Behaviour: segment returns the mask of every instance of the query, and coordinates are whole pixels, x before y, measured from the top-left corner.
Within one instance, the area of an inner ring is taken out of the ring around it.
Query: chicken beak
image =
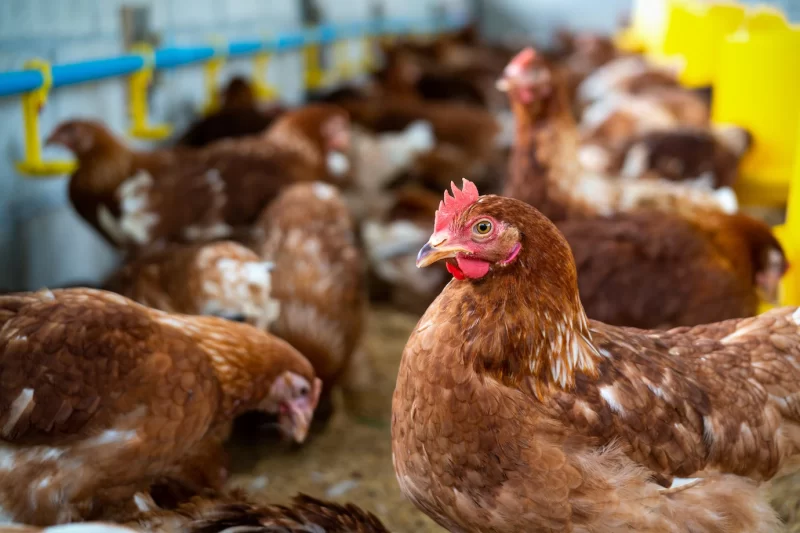
[[[310,398],[299,398],[288,403],[289,414],[291,426],[291,436],[294,441],[299,444],[303,443],[307,437],[313,417],[314,411],[316,409],[320,396],[322,387],[322,383],[319,378],[315,378],[310,396]]]
[[[68,146],[67,139],[64,138],[61,131],[57,129],[46,139],[45,144],[46,146],[50,146],[59,145]]]
[[[454,257],[459,253],[464,253],[469,251],[465,248],[456,244],[446,245],[446,239],[435,238],[437,244],[431,244],[436,236],[433,236],[420,250],[417,255],[416,266],[419,268],[427,267],[441,260]]]

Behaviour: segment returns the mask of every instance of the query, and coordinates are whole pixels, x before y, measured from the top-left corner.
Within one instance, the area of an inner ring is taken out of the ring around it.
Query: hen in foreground
[[[524,202],[496,196],[479,197],[476,187],[465,180],[464,190],[446,196],[436,215],[434,233],[417,258],[420,267],[445,259],[454,278],[421,319],[404,350],[394,397],[392,433],[395,471],[402,491],[419,507],[446,528],[459,532],[566,531],[599,533],[625,530],[652,532],[762,532],[778,530],[779,523],[756,482],[771,478],[797,450],[799,367],[800,312],[792,308],[777,309],[757,317],[660,332],[615,327],[587,320],[579,299],[575,266],[568,244],[549,220]]]
[[[287,343],[250,326],[217,318],[172,315],[147,308],[112,293],[86,289],[14,294],[0,297],[0,507],[5,517],[39,526],[91,517],[107,503],[121,502],[163,477],[177,476],[177,481],[204,482],[214,467],[207,459],[220,459],[221,446],[234,416],[253,410],[278,413],[282,427],[300,442],[305,438],[321,388],[310,364]]]

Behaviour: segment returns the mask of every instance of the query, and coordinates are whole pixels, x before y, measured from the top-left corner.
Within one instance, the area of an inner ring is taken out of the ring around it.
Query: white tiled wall
[[[27,58],[40,57],[58,63],[120,54],[122,45],[120,7],[150,5],[153,29],[161,34],[165,44],[200,44],[216,34],[230,39],[251,38],[293,29],[299,26],[299,3],[291,0],[0,0],[0,71],[19,69]],[[28,289],[101,279],[115,265],[116,255],[73,212],[66,199],[66,179],[25,179],[15,171],[14,163],[23,156],[21,109],[19,97],[0,97],[0,289]],[[77,116],[100,118],[119,134],[127,128],[124,79],[113,80],[56,89],[41,116],[42,135],[46,135],[59,121]],[[151,102],[153,119],[169,121],[180,128],[187,124],[204,99],[202,67],[187,67],[159,74]],[[302,65],[298,53],[273,60],[269,75],[289,102],[299,102],[302,97]],[[323,11],[329,19],[340,22],[361,20],[368,16],[370,0],[320,0]],[[429,0],[384,0],[388,5],[387,14],[394,16],[420,16],[429,13]],[[224,69],[223,80],[235,73],[248,73],[251,67],[250,60],[231,61]],[[61,152],[46,150],[46,158],[67,157]],[[456,4],[467,0],[448,0]]]

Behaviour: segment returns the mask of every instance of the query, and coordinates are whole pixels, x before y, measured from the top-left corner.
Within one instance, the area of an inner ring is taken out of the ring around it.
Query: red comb
[[[520,73],[529,68],[537,58],[537,52],[531,47],[527,47],[520,52],[511,60],[506,68],[506,71],[515,71]]]
[[[464,209],[478,200],[479,196],[478,190],[474,183],[466,179],[463,179],[462,189],[460,191],[455,184],[451,182],[452,196],[446,190],[444,194],[444,198],[440,203],[435,215],[435,222],[434,233],[446,228],[452,218]]]

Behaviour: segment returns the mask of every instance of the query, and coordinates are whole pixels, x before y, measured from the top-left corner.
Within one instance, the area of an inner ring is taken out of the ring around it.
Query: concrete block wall
[[[40,57],[57,64],[123,53],[120,9],[124,6],[150,6],[153,30],[161,34],[163,44],[200,44],[215,34],[229,39],[255,38],[300,27],[299,2],[283,0],[1,0],[0,5],[0,71],[19,69],[28,58]],[[3,96],[0,100],[0,290],[29,290],[78,282],[98,282],[118,263],[117,254],[74,214],[68,202],[65,178],[27,179],[17,173],[13,164],[24,156],[20,98]],[[75,117],[99,118],[121,135],[128,128],[125,79],[117,78],[95,83],[55,89],[40,118],[43,136],[63,120]],[[204,100],[202,67],[194,66],[159,73],[151,98],[153,120],[173,123],[178,130],[188,124]],[[269,76],[287,102],[296,103],[303,99],[301,55],[293,53],[272,60]],[[320,4],[328,20],[340,22],[362,20],[368,17],[370,0],[320,0]],[[388,16],[423,16],[430,12],[429,0],[385,0]],[[241,59],[226,64],[221,81],[236,73],[249,74],[252,61]],[[45,158],[62,158],[68,155],[47,149]],[[466,0],[448,0],[454,8],[466,6]],[[140,142],[130,141],[133,146],[148,147]]]

